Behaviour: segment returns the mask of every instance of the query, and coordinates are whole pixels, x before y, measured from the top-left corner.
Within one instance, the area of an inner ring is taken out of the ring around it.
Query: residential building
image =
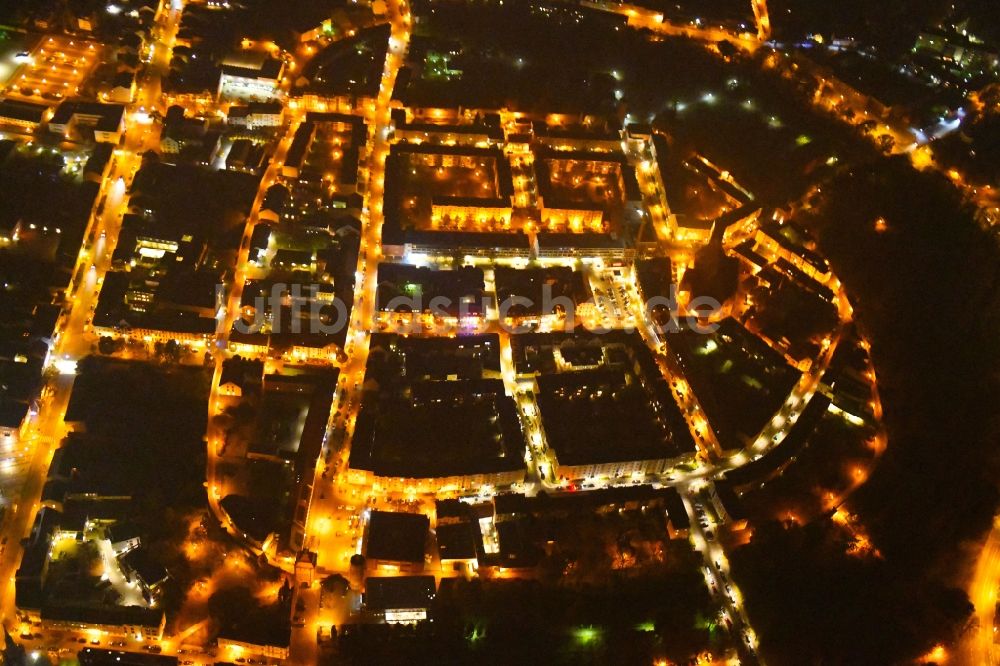
[[[99,142],[118,143],[123,135],[125,127],[125,106],[121,104],[107,104],[87,102],[73,102],[67,101],[60,104],[49,122],[49,131],[69,138],[71,132],[82,133],[83,129],[92,131],[94,140]]]

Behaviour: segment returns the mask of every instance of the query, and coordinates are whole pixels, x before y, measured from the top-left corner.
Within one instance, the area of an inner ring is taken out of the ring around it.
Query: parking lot
[[[95,43],[63,36],[52,36],[44,37],[27,56],[22,52],[15,55],[20,68],[7,84],[6,92],[9,96],[37,102],[41,100],[56,101],[79,94],[81,86],[99,61],[100,47]]]

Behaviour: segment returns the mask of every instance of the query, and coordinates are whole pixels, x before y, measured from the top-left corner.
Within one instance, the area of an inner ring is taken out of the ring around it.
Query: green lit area
[[[577,643],[582,646],[591,646],[597,644],[601,639],[601,629],[590,626],[585,627],[580,627],[574,630],[574,637]]]
[[[448,81],[461,77],[462,70],[451,67],[451,62],[452,56],[434,51],[429,51],[424,63],[424,71],[423,78],[427,80]]]

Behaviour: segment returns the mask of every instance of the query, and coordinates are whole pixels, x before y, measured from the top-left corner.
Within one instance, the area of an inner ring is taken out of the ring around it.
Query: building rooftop
[[[368,577],[365,582],[365,597],[364,602],[367,609],[379,612],[390,610],[417,609],[428,609],[432,603],[436,593],[436,584],[434,576],[393,576],[389,577]]]
[[[179,658],[175,656],[140,652],[130,652],[89,647],[85,647],[77,653],[77,659],[81,666],[178,666]]]
[[[369,470],[380,476],[408,478],[444,477],[518,470],[523,468],[524,442],[514,402],[506,393],[501,379],[419,381],[391,394],[365,400],[358,418],[350,459],[351,468]]]
[[[254,359],[245,359],[239,356],[235,356],[224,360],[219,382],[220,386],[230,383],[234,384],[244,390],[253,385],[259,386],[263,383],[264,369],[264,364],[262,360]]]
[[[477,555],[477,543],[481,538],[477,523],[469,522],[463,522],[452,524],[438,525],[436,533],[439,555],[441,560],[461,560],[474,559]]]
[[[221,67],[222,74],[235,77],[269,79],[277,80],[280,76],[284,66],[282,61],[271,57],[264,53],[245,51],[231,55],[224,60]]]
[[[505,266],[496,266],[494,270],[498,304],[502,306],[506,301],[512,305],[508,311],[510,316],[533,315],[549,315],[554,313],[557,306],[569,309],[566,303],[567,299],[573,305],[579,305],[588,300],[590,296],[590,291],[582,274],[568,267],[562,266],[517,269]],[[530,303],[522,302],[526,298]],[[546,304],[550,304],[547,308],[543,309]]]
[[[549,494],[542,492],[530,497],[517,493],[502,493],[495,496],[493,500],[496,516],[532,515],[536,516],[555,515],[565,515],[621,508],[633,505],[638,507],[667,504],[666,494],[667,488],[655,488],[650,485],[642,485],[601,488],[581,492]]]
[[[425,311],[429,311],[432,302],[442,304],[442,309],[449,314],[457,315],[461,312],[472,315],[482,313],[485,286],[482,268],[464,265],[453,270],[438,270],[395,263],[381,263],[378,268],[378,281],[377,302],[379,310],[397,312],[410,312],[414,303]]]
[[[486,373],[500,373],[500,340],[497,334],[464,335],[455,337],[406,337],[393,334],[373,333],[370,347],[373,353],[379,349],[377,360],[386,355],[396,357],[401,365],[397,370],[387,369],[376,363],[370,362],[368,375],[384,383],[390,382],[387,372],[402,372],[410,382],[427,379],[482,379]]]
[[[125,567],[135,572],[147,586],[154,586],[164,581],[169,575],[167,569],[150,557],[150,551],[146,548],[141,547],[131,550],[119,559]]]
[[[132,86],[135,81],[135,73],[130,71],[125,70],[117,73],[113,80],[113,87],[123,87],[127,88]]]
[[[788,364],[783,356],[732,318],[722,320],[714,333],[704,334],[683,326],[680,331],[667,331],[668,347],[676,354],[687,378],[723,448],[743,447],[753,438],[780,407],[800,376],[800,372]]]
[[[716,482],[714,488],[723,507],[733,521],[745,520],[747,518],[743,503],[739,496],[735,491],[732,483],[724,479]]]
[[[498,124],[477,123],[463,124],[442,124],[427,122],[408,122],[403,120],[395,124],[397,131],[422,132],[428,135],[435,134],[446,134],[477,136],[485,136],[495,141],[502,141],[504,137],[503,128]]]
[[[546,435],[562,466],[674,458],[693,449],[681,431],[675,434],[658,417],[656,408],[650,406],[650,398],[624,370],[598,369],[543,375],[537,378],[539,389],[537,397]]]
[[[50,121],[50,125],[66,125],[78,116],[97,117],[96,127],[98,131],[113,132],[120,128],[125,112],[125,106],[120,104],[106,104],[91,102],[85,102],[65,101],[60,104]]]
[[[27,403],[0,397],[0,427],[10,429],[15,429],[20,427],[28,413],[30,407]]]
[[[760,229],[763,233],[772,238],[784,248],[797,255],[805,262],[821,273],[829,272],[829,265],[826,259],[810,247],[814,242],[808,232],[801,226],[793,221],[786,221],[784,225],[772,220],[764,224]]]
[[[502,567],[534,567],[539,561],[543,553],[535,544],[530,534],[530,524],[528,519],[521,517],[506,520],[496,524],[499,552],[495,559],[496,563]]]
[[[455,519],[462,520],[468,519],[472,515],[470,509],[470,505],[458,499],[451,498],[449,499],[435,499],[435,514],[439,525],[442,520],[451,520]]]
[[[230,118],[243,118],[253,115],[281,115],[285,109],[280,102],[251,102],[245,105],[241,105],[235,104],[230,107],[227,116]]]
[[[683,501],[677,489],[671,486],[665,489],[665,495],[668,515],[672,527],[676,530],[686,530],[690,528],[690,519],[685,508]]]
[[[648,300],[655,297],[670,297],[671,293],[670,287],[673,281],[672,263],[669,257],[655,257],[646,259],[640,259],[635,262],[635,271],[638,285],[644,298]]]
[[[224,628],[219,632],[218,639],[259,646],[267,646],[281,648],[288,648],[291,643],[291,611],[290,600],[286,603],[279,603],[265,608],[257,609],[257,612],[244,614],[237,623]]]
[[[621,249],[625,247],[625,242],[623,238],[617,238],[609,234],[588,232],[580,233],[542,232],[537,235],[537,241],[540,249],[558,249],[563,248],[583,251],[590,250],[600,250]]]
[[[426,542],[429,529],[429,519],[421,514],[400,513],[380,511],[373,511],[370,515],[365,546],[365,554],[368,559],[395,562],[423,564]]]
[[[37,104],[13,100],[4,100],[0,102],[0,122],[9,121],[24,122],[36,124],[40,124],[49,107],[43,104]]]
[[[248,455],[256,455],[296,461],[301,472],[314,463],[320,448],[328,417],[338,370],[334,369],[331,373],[288,376],[282,375],[267,375],[264,379],[264,389],[258,414],[255,436],[248,449]]]
[[[75,605],[68,603],[59,602],[55,604],[47,604],[42,607],[41,614],[43,621],[56,621],[95,625],[127,625],[145,627],[159,627],[163,620],[164,614],[163,609],[147,608],[136,606],[115,606],[93,607]]]
[[[0,360],[0,399],[19,402],[27,402],[33,399],[42,384],[42,362],[37,359],[30,359],[24,362],[5,360]]]

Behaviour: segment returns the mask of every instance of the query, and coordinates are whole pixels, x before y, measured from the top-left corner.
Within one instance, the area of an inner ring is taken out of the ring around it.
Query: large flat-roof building
[[[422,514],[415,514],[380,511],[372,511],[365,527],[364,544],[364,554],[370,568],[395,571],[418,572],[424,570],[426,545],[429,532],[429,519]]]
[[[355,428],[349,463],[351,482],[364,483],[378,482],[384,487],[396,489],[416,488],[428,492],[442,488],[475,488],[486,485],[507,486],[523,479],[525,445],[514,400],[508,395],[500,373],[498,335],[474,335],[438,338],[421,338],[379,334],[373,336],[366,374],[366,391]]]
[[[502,320],[509,325],[518,325],[544,323],[555,324],[563,317],[572,318],[577,308],[590,300],[591,293],[582,273],[565,266],[532,267],[521,269],[497,265],[494,269],[494,278],[499,314]]]
[[[386,168],[383,243],[385,255],[395,258],[414,253],[433,253],[457,251],[480,256],[528,256],[530,252],[528,237],[513,222],[513,177],[508,159],[499,148],[421,143],[396,143],[391,147]]]
[[[679,330],[666,332],[667,347],[681,367],[723,450],[736,450],[751,444],[779,409],[799,379],[802,372],[789,365],[784,357],[734,319],[728,317],[719,322],[717,330],[711,333],[699,332],[682,322]]]
[[[480,379],[476,380],[428,381],[414,383],[405,389],[406,396],[383,396],[377,406],[369,402],[363,404],[353,439],[350,461],[352,474],[373,477],[386,486],[403,488],[413,486],[424,489],[443,488],[473,488],[486,485],[507,486],[524,478],[524,443],[513,398],[506,395],[502,379]]]
[[[471,266],[464,266],[451,270],[434,270],[430,268],[393,263],[380,263],[378,269],[377,308],[389,319],[409,314],[446,314],[449,318],[462,317],[481,317],[484,313],[485,283],[483,269]]]
[[[635,254],[630,242],[632,228],[641,224],[643,203],[635,170],[623,150],[620,132],[586,132],[576,141],[560,137],[557,130],[536,136],[530,128],[506,137],[498,121],[490,118],[471,124],[439,124],[444,116],[431,115],[433,122],[412,121],[407,110],[395,111],[396,134],[386,163],[383,250],[386,257],[419,263],[420,257],[459,254],[473,258],[563,260],[596,256],[612,262],[626,261]]]
[[[393,109],[393,137],[400,141],[415,143],[424,143],[483,147],[503,143],[504,133],[497,114],[488,114],[484,122],[465,124],[445,124],[408,120],[406,108]]]
[[[55,113],[50,120],[48,126],[51,132],[68,137],[73,130],[80,132],[81,128],[92,130],[94,139],[99,142],[118,143],[123,134],[125,125],[125,106],[121,104],[106,104],[87,102],[75,102],[67,101],[60,104]]]
[[[318,180],[333,185],[336,192],[347,193],[356,191],[359,180],[362,153],[367,137],[367,125],[363,117],[348,114],[309,112],[296,130],[282,166],[282,174],[286,179],[302,181]]]
[[[641,204],[641,196],[635,171],[621,151],[614,152],[575,150],[571,151],[555,150],[543,145],[536,145],[534,149],[534,166],[537,176],[539,206],[543,228],[552,231],[619,233],[626,215],[637,215]]]
[[[99,608],[68,605],[43,606],[41,613],[41,621],[46,628],[56,631],[63,630],[97,630],[116,635],[122,635],[145,639],[158,640],[162,637],[166,621],[165,611],[161,608],[146,608],[134,606]]]
[[[178,666],[179,658],[172,655],[145,653],[89,647],[85,647],[77,653],[77,659],[81,666]]]
[[[31,131],[35,130],[44,122],[49,110],[47,105],[9,99],[0,101],[0,124],[15,126]]]
[[[626,371],[584,370],[539,377],[537,398],[548,442],[554,450],[558,462],[556,468],[558,476],[571,480],[601,477],[619,478],[634,475],[661,474],[695,452],[688,432],[677,428],[666,428],[655,412],[665,408],[661,403],[651,403],[647,410],[645,393],[633,383],[635,379]]]
[[[576,333],[531,333],[512,336],[512,351],[516,373],[523,378],[533,377],[533,392],[537,403],[548,457],[553,463],[553,476],[569,482],[602,477],[615,478],[660,474],[679,464],[694,460],[696,447],[687,424],[652,353],[638,334],[614,332],[602,336]]]
[[[369,577],[366,581],[366,588],[364,596],[364,608],[372,617],[390,624],[410,624],[428,619],[430,609],[436,594],[436,584],[434,576],[412,576]]]
[[[279,88],[285,69],[285,63],[263,52],[247,51],[231,55],[224,60],[222,64],[217,94],[218,99],[238,99],[254,101],[267,101],[279,96]]]

